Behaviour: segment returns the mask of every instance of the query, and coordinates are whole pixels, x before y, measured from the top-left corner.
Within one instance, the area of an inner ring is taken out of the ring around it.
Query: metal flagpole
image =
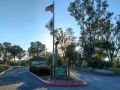
[[[54,13],[55,9],[54,11],[55,4],[54,6],[54,0],[53,2],[53,54],[52,61],[52,65],[53,69],[52,67],[53,71],[53,77],[54,75],[54,30],[55,22],[54,17]]]

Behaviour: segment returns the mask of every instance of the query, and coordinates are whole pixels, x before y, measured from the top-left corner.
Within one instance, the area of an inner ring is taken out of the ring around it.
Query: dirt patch
[[[78,77],[76,77],[78,76],[74,74],[76,73],[70,72],[70,76],[59,76],[51,78],[50,76],[38,76],[41,78],[46,81],[54,83],[63,84],[78,84],[83,82],[83,80]]]

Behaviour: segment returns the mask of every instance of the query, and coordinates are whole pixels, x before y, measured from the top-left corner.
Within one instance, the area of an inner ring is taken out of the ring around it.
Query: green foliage
[[[113,67],[113,63],[108,61],[104,61],[104,65],[106,68]]]
[[[120,49],[120,15],[118,15],[115,17],[116,23],[113,24],[112,21],[112,17],[114,14],[113,12],[107,11],[107,9],[109,5],[107,4],[107,0],[76,0],[73,2],[71,2],[68,8],[68,12],[69,11],[71,16],[73,16],[80,26],[80,34],[81,34],[79,38],[79,44],[81,48],[82,46],[83,52],[82,51],[83,56],[82,56],[88,63],[88,65],[92,65],[94,67],[96,67],[96,65],[94,64],[99,63],[98,60],[93,60],[94,58],[102,60],[107,57],[108,57],[110,62],[116,57]],[[108,64],[105,64],[107,67],[111,65],[107,63]],[[93,65],[92,64],[93,62]],[[100,66],[101,68],[101,65]]]
[[[43,76],[50,75],[50,68],[45,66],[30,66],[30,70],[29,68],[30,72],[31,72],[39,76]]]
[[[71,43],[71,44],[67,46],[65,53],[67,59],[68,58],[70,60],[74,60],[74,62],[76,57],[75,54],[75,49],[76,47],[74,43]],[[69,62],[70,62],[70,61],[69,60]]]
[[[46,58],[45,62],[47,66],[50,66],[51,65],[52,57],[52,52],[49,52],[45,51],[44,53],[43,51],[41,57]]]
[[[85,67],[89,66],[88,65],[88,62],[85,60],[82,61],[82,66]]]
[[[9,66],[1,65],[0,66],[0,73],[10,68]]]
[[[17,58],[20,60],[26,55],[25,50],[21,50],[17,55]]]
[[[18,45],[14,45],[10,47],[9,51],[14,58],[14,61],[16,56],[21,54],[22,52],[23,54],[23,49]],[[22,55],[21,59],[23,57]]]
[[[73,29],[72,28],[68,28],[64,31],[63,32],[62,28],[59,28],[55,30],[55,40],[57,37],[59,42],[58,47],[58,53],[64,58],[59,60],[64,60],[61,62],[65,62],[62,64],[67,64],[67,62],[68,64],[67,59],[70,59],[72,55],[72,59],[74,54],[72,53],[76,50],[72,50],[77,47],[74,45],[74,46],[72,45],[77,43],[76,40],[77,37],[75,36],[74,35]]]
[[[10,55],[9,51],[11,47],[11,43],[7,42],[4,42],[2,46],[2,51],[1,49],[2,53],[2,56],[4,57],[2,57],[5,63],[6,66],[6,63],[10,61],[11,58],[12,60],[11,53]]]
[[[116,68],[120,68],[120,64],[116,64],[115,67]]]
[[[45,45],[38,41],[34,42],[29,43],[32,45],[28,48],[28,50],[29,56],[33,56],[32,57],[36,56],[40,56],[43,51],[45,51],[46,48]]]
[[[104,67],[104,62],[98,59],[93,59],[91,65],[92,68],[99,68],[100,69]]]

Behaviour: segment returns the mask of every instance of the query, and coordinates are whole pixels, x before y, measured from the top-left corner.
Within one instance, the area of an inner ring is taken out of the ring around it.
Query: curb
[[[5,72],[12,69],[13,68],[10,68],[0,73],[0,75],[4,74]]]
[[[30,70],[27,70],[28,72],[40,81],[44,84],[48,85],[53,86],[66,87],[72,87],[79,86],[83,86],[87,85],[87,82],[85,81],[81,82],[83,83],[77,84],[61,84],[49,82],[44,80],[40,78],[34,74],[30,72],[28,71]]]

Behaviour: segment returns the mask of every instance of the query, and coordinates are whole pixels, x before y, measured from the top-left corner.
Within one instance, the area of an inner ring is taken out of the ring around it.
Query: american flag
[[[45,11],[49,11],[53,12],[53,4],[51,4],[51,5],[46,7],[45,10]]]

